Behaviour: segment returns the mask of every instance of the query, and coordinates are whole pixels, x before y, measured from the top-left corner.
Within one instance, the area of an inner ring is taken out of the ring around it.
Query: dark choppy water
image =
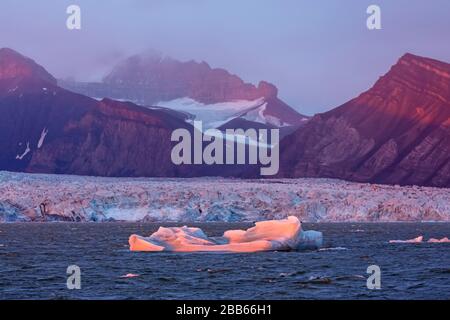
[[[421,235],[438,238],[450,235],[450,224],[429,223],[417,224],[307,224],[304,229],[314,229],[324,232],[326,246],[341,249],[310,252],[278,252],[247,254],[228,254],[206,253],[193,254],[165,253],[133,253],[128,251],[127,238],[133,233],[148,235],[155,231],[160,224],[132,224],[128,223],[94,224],[55,224],[0,224],[0,299],[269,299],[450,299],[450,244],[387,244],[389,239],[409,239]],[[82,273],[82,290],[68,290],[66,286],[66,267],[74,264],[80,266]],[[373,264],[380,265],[382,290],[368,290],[366,286],[366,268]],[[209,223],[197,225],[213,236],[221,235],[224,230],[234,228],[248,228],[248,224]],[[139,274],[139,277],[123,279],[119,277],[129,273]]]

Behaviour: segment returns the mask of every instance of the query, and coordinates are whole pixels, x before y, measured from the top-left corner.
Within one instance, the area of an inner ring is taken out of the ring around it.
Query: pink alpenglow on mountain
[[[56,81],[45,69],[32,60],[10,49],[0,49],[0,137],[5,138],[0,140],[0,170],[63,174],[73,174],[99,176],[176,176],[181,169],[172,164],[170,156],[172,145],[170,138],[174,129],[192,127],[175,114],[142,107],[133,104],[106,99],[99,101],[68,91],[57,86]]]
[[[17,84],[17,80],[31,79],[44,81],[55,86],[58,81],[41,66],[31,59],[23,56],[12,49],[6,48],[0,48],[0,83],[5,83],[9,81],[9,84]],[[9,91],[13,93],[13,90]]]
[[[268,126],[285,127],[302,125],[309,118],[301,114],[281,100],[278,96],[278,87],[266,81],[261,81],[256,85],[244,82],[241,78],[223,69],[210,67],[208,63],[192,61],[183,62],[162,55],[156,52],[136,55],[119,62],[100,83],[80,83],[68,81],[60,81],[61,85],[67,89],[92,97],[100,98],[105,97],[115,99],[131,101],[141,105],[154,106],[177,110],[189,114],[199,120],[205,121],[205,116],[216,128],[223,126],[228,127],[245,124],[255,127],[263,124]],[[235,110],[236,102],[240,105],[240,109]]]
[[[166,228],[162,227],[148,238],[135,235],[130,236],[129,241],[131,251],[136,251],[157,252],[161,251],[184,252],[240,252],[281,251],[304,249],[316,249],[322,246],[323,239],[321,232],[311,231],[303,231],[301,228],[301,222],[295,217],[291,216],[283,220],[277,220],[257,222],[254,227],[247,230],[230,230],[225,232],[222,237],[215,238],[209,237],[199,228],[181,227]]]
[[[427,58],[406,54],[391,68],[389,72],[378,80],[372,88],[345,104],[328,112],[314,116],[307,124],[281,142],[280,153],[280,175],[286,177],[327,177],[362,182],[393,184],[450,187],[450,64]]]

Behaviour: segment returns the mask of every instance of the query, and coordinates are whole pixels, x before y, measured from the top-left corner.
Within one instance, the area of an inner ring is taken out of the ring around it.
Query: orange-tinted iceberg
[[[225,232],[222,237],[210,238],[200,228],[180,227],[176,227],[168,228],[160,227],[158,231],[154,233],[149,237],[143,237],[136,235],[129,236],[130,251],[139,251],[156,252],[161,251],[184,252],[240,252],[283,251],[305,249],[316,249],[322,246],[323,237],[321,232],[311,231],[303,231],[300,222],[297,217],[290,216],[287,219],[257,222],[254,227],[247,230],[230,230]]]

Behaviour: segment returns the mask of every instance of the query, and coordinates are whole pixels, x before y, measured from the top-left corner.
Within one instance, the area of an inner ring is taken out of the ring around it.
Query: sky
[[[0,0],[0,47],[12,48],[33,59],[58,78],[72,77],[82,81],[97,81],[120,60],[130,55],[153,49],[182,61],[192,60],[208,62],[212,67],[220,67],[240,76],[243,80],[257,84],[261,80],[272,82],[278,87],[280,97],[303,114],[311,115],[329,110],[342,104],[366,90],[404,54],[408,52],[450,62],[450,0],[324,0],[320,1],[302,0],[68,0]],[[73,3],[81,7],[81,30],[68,30],[66,26],[66,8]],[[367,7],[376,3],[381,9],[382,30],[370,30],[366,27]]]

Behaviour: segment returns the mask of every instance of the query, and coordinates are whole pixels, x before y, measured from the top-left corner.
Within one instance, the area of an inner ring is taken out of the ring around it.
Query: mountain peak
[[[426,185],[442,187],[450,187],[450,164],[448,155],[450,148],[450,130],[448,125],[450,117],[450,64],[443,62],[410,54],[406,54],[383,76],[367,91],[337,108],[315,117],[304,126],[283,140],[280,149],[281,159],[280,168],[284,176],[297,177],[303,176],[336,178],[363,182],[414,185]]]
[[[402,56],[400,57],[399,61],[408,61],[418,59],[426,59],[425,57],[419,56],[408,52],[406,53]]]
[[[398,62],[396,66],[406,67],[410,69],[420,69],[421,72],[430,73],[434,74],[440,77],[444,77],[445,78],[450,79],[450,64],[444,62],[429,58],[416,55],[409,53],[407,53],[401,57]]]
[[[410,92],[413,96],[412,88],[416,92],[422,92],[420,97],[423,101],[427,97],[431,99],[436,98],[445,103],[450,103],[450,64],[445,62],[425,57],[415,55],[408,53],[400,58],[397,63],[392,66],[390,70],[375,83],[371,90],[367,91],[363,95],[369,98],[375,96],[387,98],[391,95],[394,99],[398,99],[398,95],[402,92]],[[404,104],[405,108],[408,105],[415,109],[414,104]],[[410,96],[404,95],[405,99]],[[405,112],[410,112],[410,110],[405,110]]]
[[[41,80],[55,84],[57,83],[56,79],[46,71],[43,67],[39,65],[33,60],[24,56],[17,52],[9,48],[0,48],[0,80],[11,79],[37,79]]]
[[[136,55],[122,61],[102,80],[104,84],[128,88],[133,88],[134,93],[139,89],[144,92],[139,95],[141,101],[143,96],[148,104],[179,98],[188,97],[200,102],[208,104],[237,100],[255,100],[263,97],[268,99],[277,97],[278,91],[274,85],[264,81],[260,82],[258,86],[243,81],[240,77],[221,68],[212,68],[206,61],[198,62],[194,60],[182,61],[150,52],[150,54]]]
[[[260,81],[258,85],[257,89],[261,94],[261,95],[267,99],[272,98],[276,98],[278,95],[278,88],[274,85],[271,83],[264,81]]]

